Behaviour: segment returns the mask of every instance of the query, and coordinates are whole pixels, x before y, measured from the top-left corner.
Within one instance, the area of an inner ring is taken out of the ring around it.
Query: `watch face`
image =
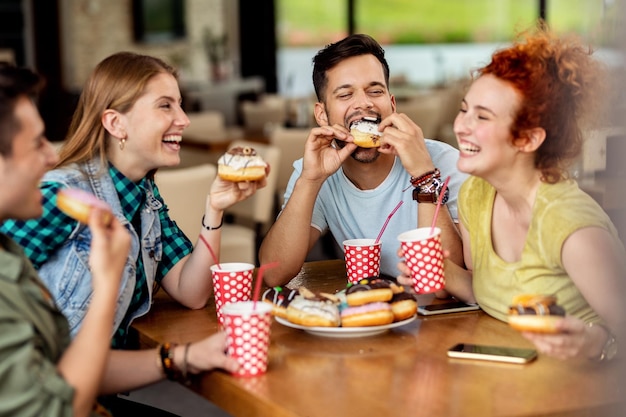
[[[615,338],[616,337],[610,336],[610,338],[605,347],[603,351],[603,355],[605,360],[609,360],[613,359],[616,355],[618,350],[617,342]]]

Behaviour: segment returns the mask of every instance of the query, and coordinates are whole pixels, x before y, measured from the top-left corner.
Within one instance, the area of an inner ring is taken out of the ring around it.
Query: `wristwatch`
[[[588,323],[589,328],[596,326],[601,327],[608,333],[608,337],[605,343],[599,356],[594,359],[599,362],[609,361],[613,359],[617,355],[618,349],[618,345],[617,341],[615,337],[608,327],[602,324],[598,323]]]
[[[414,188],[413,193],[413,199],[419,203],[429,203],[436,204],[443,188],[443,183],[439,177],[433,177],[431,181],[428,183],[419,187]],[[448,201],[449,195],[449,188],[446,188],[442,200],[442,204],[444,204]]]

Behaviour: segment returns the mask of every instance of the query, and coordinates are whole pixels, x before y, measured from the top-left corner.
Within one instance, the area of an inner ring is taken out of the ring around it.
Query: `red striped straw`
[[[396,206],[391,212],[388,216],[377,237],[375,241],[376,245],[379,242],[391,218],[403,203],[403,200],[400,200],[398,204]]]
[[[200,236],[199,236],[201,240],[205,245],[209,251],[213,259],[215,264],[217,265],[218,269],[221,269],[221,266],[219,265],[219,261],[213,250],[211,246],[201,233]]]
[[[436,209],[433,219],[431,227],[430,234],[431,236],[434,232],[434,230],[442,201],[444,195],[447,188],[448,183],[450,179],[449,175],[444,182],[443,186],[438,198]]]
[[[259,267],[255,284],[253,295],[253,310],[256,310],[256,304],[259,299],[260,295],[260,290],[263,280],[263,274],[264,270],[270,268],[275,267],[280,263],[276,261],[266,264],[262,265]]]

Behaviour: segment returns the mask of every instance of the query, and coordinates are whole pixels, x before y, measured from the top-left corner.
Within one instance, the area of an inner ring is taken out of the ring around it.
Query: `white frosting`
[[[339,312],[337,306],[330,302],[326,301],[320,301],[308,300],[301,296],[296,296],[289,305],[289,307],[297,309],[304,312],[329,319],[333,321],[339,322]]]
[[[355,129],[361,132],[377,135],[382,135],[382,133],[378,131],[378,125],[373,122],[365,120],[360,120],[351,124],[350,128]]]
[[[227,153],[219,157],[218,164],[226,165],[234,169],[241,169],[252,166],[260,166],[264,167],[268,165],[266,163],[259,155],[251,156],[234,155]]]

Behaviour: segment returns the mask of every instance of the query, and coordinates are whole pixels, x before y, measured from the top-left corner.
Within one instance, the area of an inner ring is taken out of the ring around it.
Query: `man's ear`
[[[320,102],[316,102],[315,105],[314,110],[314,114],[316,121],[319,126],[327,126],[329,125],[328,118],[324,104]]]
[[[113,137],[120,138],[127,138],[126,130],[120,113],[115,110],[108,109],[102,114],[101,121],[104,127]]]

